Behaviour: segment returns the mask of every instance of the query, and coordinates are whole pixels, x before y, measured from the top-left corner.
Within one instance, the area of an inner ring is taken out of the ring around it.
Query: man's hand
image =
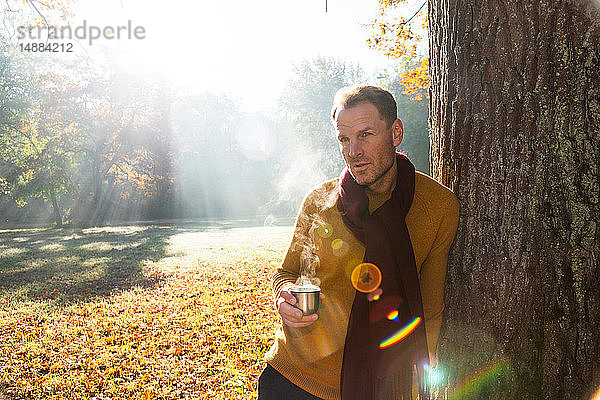
[[[300,309],[292,306],[296,303],[296,298],[286,289],[282,289],[279,293],[277,300],[276,299],[277,310],[282,319],[283,323],[291,327],[298,328],[309,326],[318,319],[318,315],[316,313],[305,317]],[[325,297],[321,292],[321,298]]]

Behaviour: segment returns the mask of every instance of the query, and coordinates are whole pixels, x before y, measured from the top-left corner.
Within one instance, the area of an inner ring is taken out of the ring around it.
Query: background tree
[[[377,84],[391,91],[396,99],[398,110],[398,117],[402,120],[404,129],[404,138],[399,150],[405,153],[411,160],[417,170],[429,174],[429,156],[428,101],[425,95],[428,92],[423,88],[415,89],[407,94],[407,88],[402,82],[402,78],[406,71],[410,70],[411,64],[401,64],[393,70],[381,73],[377,80]]]
[[[78,224],[91,225],[118,220],[141,219],[151,199],[162,199],[161,207],[167,207],[164,203],[169,193],[171,180],[170,173],[171,156],[169,147],[170,125],[168,118],[170,110],[169,91],[161,83],[146,77],[130,74],[113,67],[104,73],[93,72],[79,81],[84,82],[72,102],[77,111],[77,120],[85,138],[79,160],[79,179],[77,200],[72,211],[72,217]]]
[[[1,161],[5,168],[2,178],[12,199],[22,206],[32,199],[40,198],[51,203],[54,224],[62,226],[63,215],[60,204],[60,197],[72,190],[72,182],[70,178],[73,164],[73,157],[77,147],[77,132],[73,125],[68,107],[58,94],[65,91],[58,88],[65,83],[59,77],[49,74],[44,77],[35,74],[24,59],[20,59],[7,49],[3,56],[4,63],[2,73],[5,83],[0,97],[2,104],[2,116],[0,124],[0,139],[3,143],[1,154]]]
[[[14,52],[4,41],[0,39],[0,178],[0,208],[4,219],[15,217],[19,214],[15,202],[16,196],[10,196],[18,179],[18,172],[21,161],[22,148],[27,145],[22,136],[21,130],[29,115],[29,108],[32,103],[32,98],[35,91],[33,75],[28,66],[23,61],[18,59],[19,54]]]
[[[239,114],[238,106],[228,98],[207,93],[197,95],[183,96],[177,100],[174,110],[174,119],[179,155],[176,165],[177,191],[180,209],[183,215],[206,218],[213,217],[220,218],[228,214],[230,198],[226,196],[230,187],[234,187],[241,173],[235,150],[234,130]]]
[[[295,76],[288,84],[281,101],[281,112],[289,128],[289,139],[303,149],[301,151],[316,154],[316,163],[317,167],[324,175],[333,177],[339,173],[342,162],[339,157],[339,153],[330,116],[332,101],[337,90],[342,87],[361,82],[364,78],[364,73],[359,65],[352,65],[333,58],[319,57],[309,60],[304,60],[295,67]]]
[[[587,399],[600,384],[600,235],[600,171],[600,32],[598,11],[584,1],[477,2],[468,0],[431,1],[428,8],[430,25],[432,170],[434,177],[453,189],[461,204],[460,223],[447,270],[445,320],[438,354],[458,378],[455,393],[465,398],[530,399]]]
[[[338,145],[330,118],[332,101],[337,90],[342,87],[363,82],[364,74],[359,65],[353,65],[333,58],[318,57],[313,59],[305,60],[296,65],[294,69],[295,76],[288,83],[280,101],[279,120],[282,127],[283,146],[281,154],[281,165],[277,178],[277,191],[269,205],[275,210],[291,215],[295,215],[300,202],[310,188],[319,183],[337,176],[343,167],[343,161],[339,154]]]

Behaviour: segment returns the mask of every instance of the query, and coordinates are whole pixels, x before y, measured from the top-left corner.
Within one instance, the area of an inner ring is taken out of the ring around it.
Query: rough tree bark
[[[461,206],[461,220],[449,261],[446,285],[446,308],[438,355],[452,381],[455,397],[485,399],[588,399],[600,383],[600,14],[591,1],[527,0],[429,0],[431,90],[430,88],[431,174],[456,192]]]

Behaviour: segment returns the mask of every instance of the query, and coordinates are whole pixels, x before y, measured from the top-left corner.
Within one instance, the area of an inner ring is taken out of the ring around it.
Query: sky
[[[294,63],[318,56],[329,56],[360,64],[367,73],[391,65],[391,60],[367,47],[365,41],[370,34],[369,24],[377,13],[377,0],[329,0],[325,11],[325,0],[270,0],[190,1],[151,2],[140,0],[79,0],[71,26],[75,27],[84,23],[100,27],[126,25],[131,20],[132,27],[141,26],[144,31],[144,39],[97,40],[92,45],[80,43],[90,55],[105,46],[119,52],[122,64],[133,70],[156,72],[167,77],[177,86],[186,90],[225,93],[240,103],[242,109],[253,111],[268,108],[274,104],[292,75]]]

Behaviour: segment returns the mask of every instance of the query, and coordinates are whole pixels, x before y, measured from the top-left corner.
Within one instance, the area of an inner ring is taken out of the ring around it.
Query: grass
[[[74,232],[66,230],[16,230],[0,231],[0,399],[6,399],[254,399],[257,377],[264,366],[262,358],[272,343],[277,318],[272,304],[269,279],[283,256],[291,234],[290,227],[136,227],[97,228]]]

